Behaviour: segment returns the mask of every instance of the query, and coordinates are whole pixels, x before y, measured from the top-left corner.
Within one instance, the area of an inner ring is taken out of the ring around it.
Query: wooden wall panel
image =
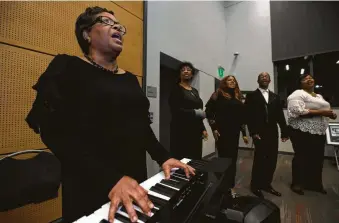
[[[31,204],[15,209],[5,212],[0,212],[0,222],[3,223],[48,223],[60,218],[62,214],[61,209],[62,198],[61,195],[61,186],[60,186],[57,198],[36,204]]]
[[[83,12],[86,7],[91,6],[100,6],[114,11],[116,16],[120,22],[126,26],[127,30],[127,34],[125,37],[123,52],[119,58],[119,63],[121,67],[137,75],[142,76],[143,21],[133,15],[114,3],[110,2],[55,2],[23,1],[21,2],[0,2],[0,40],[7,43],[18,45],[56,55],[58,53],[64,53],[76,55],[82,55],[81,51],[77,43],[75,35],[75,22],[78,15]],[[132,5],[131,1],[128,5]],[[137,5],[141,3],[135,2]]]
[[[0,92],[0,153],[6,153],[23,150],[24,149],[32,149],[45,148],[38,135],[33,132],[28,126],[25,121],[26,116],[31,108],[35,95],[35,91],[31,88],[36,82],[39,76],[46,68],[53,57],[47,55],[26,50],[11,46],[0,44],[0,84],[1,82]]]
[[[137,76],[137,78],[141,87],[142,87],[143,78],[139,76]]]
[[[131,13],[132,13],[141,19],[143,19],[143,1],[112,1],[115,3],[125,9]]]

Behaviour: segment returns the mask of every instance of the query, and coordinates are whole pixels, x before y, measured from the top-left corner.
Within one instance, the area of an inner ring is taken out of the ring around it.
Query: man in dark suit
[[[255,152],[252,170],[251,190],[257,197],[264,197],[262,191],[263,190],[277,196],[281,196],[281,194],[273,188],[271,184],[276,166],[278,151],[278,147],[279,143],[278,138],[278,130],[277,125],[278,123],[281,130],[281,139],[284,143],[288,139],[286,121],[283,112],[283,110],[279,96],[268,90],[268,87],[271,81],[270,76],[267,72],[263,72],[258,77],[259,88],[255,91],[247,95],[245,103],[247,111],[248,123],[249,132],[253,139],[255,147]]]

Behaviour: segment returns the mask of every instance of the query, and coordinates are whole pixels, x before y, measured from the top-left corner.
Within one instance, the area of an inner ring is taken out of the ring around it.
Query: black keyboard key
[[[131,223],[130,219],[124,216],[119,213],[116,213],[115,216],[116,219],[124,223]]]
[[[136,210],[134,211],[136,212],[138,219],[139,219],[144,222],[146,222],[150,217],[145,214],[140,212]],[[128,213],[125,207],[122,207],[121,210],[122,211],[126,213],[127,215]]]
[[[160,188],[166,191],[168,191],[168,193],[173,193],[175,195],[178,191],[174,189],[158,183],[154,186]]]
[[[175,173],[171,175],[170,179],[176,180],[182,182],[189,182],[189,179],[185,178],[187,177],[183,177],[180,175],[176,175]]]
[[[174,172],[182,175],[185,175],[185,171],[183,169],[179,169]]]
[[[104,219],[103,219],[98,223],[110,223],[108,220]]]
[[[161,198],[156,197],[152,195],[148,194],[149,201],[150,199],[151,201],[155,206],[160,208],[168,203],[169,202]]]
[[[174,187],[180,190],[188,183],[176,181],[172,180],[168,180],[163,179],[160,183],[170,186]]]
[[[176,191],[160,184],[156,184],[156,185],[151,187],[150,190],[163,195],[171,198],[172,197],[174,196]]]
[[[186,176],[186,172],[185,174],[184,170],[180,169],[174,172],[174,173],[184,176],[186,177],[184,178],[188,178]],[[193,167],[195,168],[195,175],[199,174],[200,174],[202,169],[200,168]],[[194,175],[190,175],[190,177],[193,177]]]
[[[151,211],[152,213],[156,213],[158,210],[154,208],[152,208]],[[141,209],[142,210],[138,204],[134,201],[133,200],[133,205],[134,205]],[[156,207],[157,207],[154,203],[153,205]],[[159,205],[158,208],[160,209]]]
[[[179,174],[175,172],[171,175],[174,176],[181,178],[186,181],[189,181],[190,179],[191,178],[187,178],[186,175]]]

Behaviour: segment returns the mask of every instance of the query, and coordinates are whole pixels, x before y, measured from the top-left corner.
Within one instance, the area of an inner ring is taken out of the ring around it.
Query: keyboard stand
[[[215,157],[204,168],[206,172],[209,172],[209,182],[211,182],[211,186],[206,197],[203,202],[205,205],[201,213],[207,218],[215,220],[221,209],[221,206],[224,200],[225,195],[229,190],[227,183],[227,170],[231,164],[231,159],[227,158],[219,158]]]
[[[339,163],[338,159],[339,153],[339,146],[334,146],[334,152],[337,168],[339,171]]]

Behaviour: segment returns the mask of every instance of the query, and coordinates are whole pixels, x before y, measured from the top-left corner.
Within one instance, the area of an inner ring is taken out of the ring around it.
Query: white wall
[[[163,52],[181,61],[187,60],[193,63],[199,70],[212,75],[217,75],[217,66],[220,65],[226,67],[226,62],[225,54],[226,44],[225,40],[226,30],[223,2],[178,2],[148,1],[147,28],[147,85],[152,86],[159,87],[160,77],[160,52]],[[149,111],[154,112],[154,121],[152,127],[156,135],[159,136],[159,97],[155,98],[149,98],[151,106]],[[156,164],[148,160],[148,172],[149,176],[153,175],[158,169]],[[210,95],[210,86],[204,89],[204,82],[200,80],[199,90]],[[214,89],[214,81],[212,85]]]
[[[199,72],[200,86],[199,94],[205,105],[210,98],[215,89],[214,88],[214,84],[215,82],[214,77],[207,75],[202,72]],[[203,141],[203,154],[201,155],[205,156],[215,152],[215,142],[212,131],[206,119],[205,118],[204,123],[209,136],[207,141]]]
[[[235,75],[239,83],[241,90],[251,91],[257,89],[257,78],[260,72],[266,71],[271,74],[272,78],[270,89],[274,90],[273,66],[271,52],[271,38],[270,15],[270,8],[269,1],[245,1],[241,2],[232,2],[232,4],[225,4],[226,37],[226,49],[225,47],[226,64],[225,68],[227,73]],[[250,141],[249,145],[245,145],[240,136],[239,145],[241,147],[252,147],[252,141]],[[240,54],[236,57],[233,55],[236,51]]]
[[[243,1],[225,8],[226,28],[226,46],[225,50],[226,58],[226,72],[228,72],[235,75],[238,80],[242,90],[254,90],[257,86],[257,77],[259,73],[265,71],[269,73],[273,76],[273,66],[271,54],[271,38],[270,15],[270,8],[269,1]],[[239,52],[239,56],[235,59],[234,52]],[[274,89],[273,79],[270,89]]]

